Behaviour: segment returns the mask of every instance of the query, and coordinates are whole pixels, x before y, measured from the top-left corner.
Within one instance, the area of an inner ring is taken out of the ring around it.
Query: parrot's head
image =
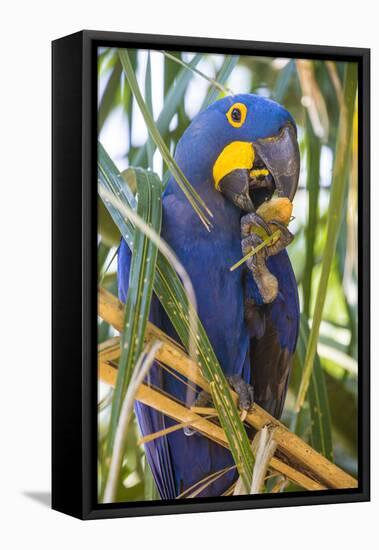
[[[190,180],[201,181],[202,187],[205,181],[204,172],[209,185],[244,211],[253,211],[276,192],[278,196],[287,197],[292,201],[296,191],[299,177],[300,159],[295,122],[289,112],[276,102],[263,97],[251,94],[239,94],[218,100],[196,116],[182,137],[177,148],[178,158],[190,167],[190,171],[186,170]]]

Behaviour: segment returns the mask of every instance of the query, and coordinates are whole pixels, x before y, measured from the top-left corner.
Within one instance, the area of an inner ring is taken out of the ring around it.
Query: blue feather
[[[214,188],[212,172],[213,164],[224,147],[233,140],[251,141],[277,133],[285,122],[292,119],[287,111],[272,101],[253,95],[238,95],[217,101],[196,117],[184,133],[177,146],[175,158],[192,185],[199,193],[214,215],[212,233],[207,232],[173,178],[169,180],[163,199],[162,237],[169,243],[190,275],[196,294],[199,315],[225,375],[240,374],[247,382],[251,382],[250,350],[252,341],[244,316],[245,283],[246,275],[244,268],[230,272],[230,267],[241,258],[240,211]],[[171,499],[211,474],[234,465],[230,452],[199,434],[187,437],[182,429],[146,444],[146,454],[162,499]],[[270,309],[270,316],[282,348],[293,353],[297,339],[298,313],[297,287],[287,253],[283,252],[269,259],[268,266],[279,282],[279,295]],[[150,372],[151,382],[183,403],[186,401],[186,385],[155,364]],[[145,435],[175,424],[175,422],[149,407],[138,403],[135,409],[141,432]],[[118,257],[118,283],[120,300],[125,301],[127,294],[131,255],[126,243],[122,241]],[[226,121],[225,114],[232,102],[243,101],[248,107],[250,116],[242,128],[233,128]],[[198,496],[218,496],[227,490],[236,478],[236,470],[233,469],[206,487]],[[154,296],[150,319],[173,338],[179,339],[165,313]],[[250,274],[248,288],[259,301],[259,295]]]

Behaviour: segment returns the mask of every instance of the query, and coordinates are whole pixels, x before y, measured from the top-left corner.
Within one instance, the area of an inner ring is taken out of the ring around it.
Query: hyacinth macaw
[[[190,276],[196,294],[199,316],[225,374],[240,397],[240,407],[248,409],[253,400],[277,418],[281,415],[286,394],[292,356],[296,345],[299,321],[299,306],[296,280],[285,248],[293,237],[287,228],[278,224],[282,235],[276,244],[264,249],[243,266],[231,273],[230,267],[261,240],[253,228],[268,225],[255,213],[260,204],[275,194],[293,199],[296,191],[299,173],[299,153],[294,120],[287,110],[271,100],[251,94],[241,94],[220,99],[198,114],[183,134],[177,145],[175,159],[190,182],[213,213],[213,229],[208,233],[172,176],[163,196],[163,218],[161,235],[174,250]],[[234,464],[230,452],[191,429],[181,429],[145,444],[147,458],[162,499],[173,499],[189,488],[199,489],[207,476]],[[135,409],[140,429],[143,435],[174,425],[174,421],[151,408],[137,402]],[[182,402],[186,402],[186,385],[155,364],[150,373],[150,382]],[[131,252],[123,240],[118,253],[118,282],[120,299],[125,302],[128,288]],[[232,469],[208,484],[198,493],[199,497],[221,496],[237,478],[236,469]],[[177,341],[178,337],[157,298],[153,297],[150,320]]]

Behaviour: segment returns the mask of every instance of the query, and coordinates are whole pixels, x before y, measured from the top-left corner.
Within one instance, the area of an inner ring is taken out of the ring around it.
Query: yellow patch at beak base
[[[213,174],[215,187],[218,191],[220,181],[229,173],[237,169],[244,169],[251,170],[254,162],[255,153],[252,144],[248,142],[234,141],[226,146],[219,155],[213,167]]]

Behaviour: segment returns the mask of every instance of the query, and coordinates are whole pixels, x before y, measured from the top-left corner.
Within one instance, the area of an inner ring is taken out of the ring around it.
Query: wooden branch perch
[[[275,426],[274,436],[279,451],[270,462],[271,467],[306,489],[311,490],[357,488],[357,481],[352,477],[312,448],[296,435],[291,432],[282,424],[257,405],[254,405],[251,411],[246,415],[245,422],[259,431],[266,425]],[[193,427],[211,439],[224,446],[228,446],[226,437],[221,427],[209,421],[157,391],[143,384],[138,391],[137,399],[180,422],[194,422]],[[146,332],[146,341],[159,338],[163,343],[156,356],[158,360],[184,376],[205,390],[209,391],[208,384],[201,374],[199,367],[189,358],[181,347],[150,322]],[[124,306],[118,299],[104,289],[100,289],[98,295],[98,315],[121,333],[123,327]],[[99,378],[106,383],[114,386],[117,374],[117,369],[109,363],[119,357],[119,339],[115,338],[104,343],[99,346]],[[231,390],[233,398],[237,403],[237,395]]]

